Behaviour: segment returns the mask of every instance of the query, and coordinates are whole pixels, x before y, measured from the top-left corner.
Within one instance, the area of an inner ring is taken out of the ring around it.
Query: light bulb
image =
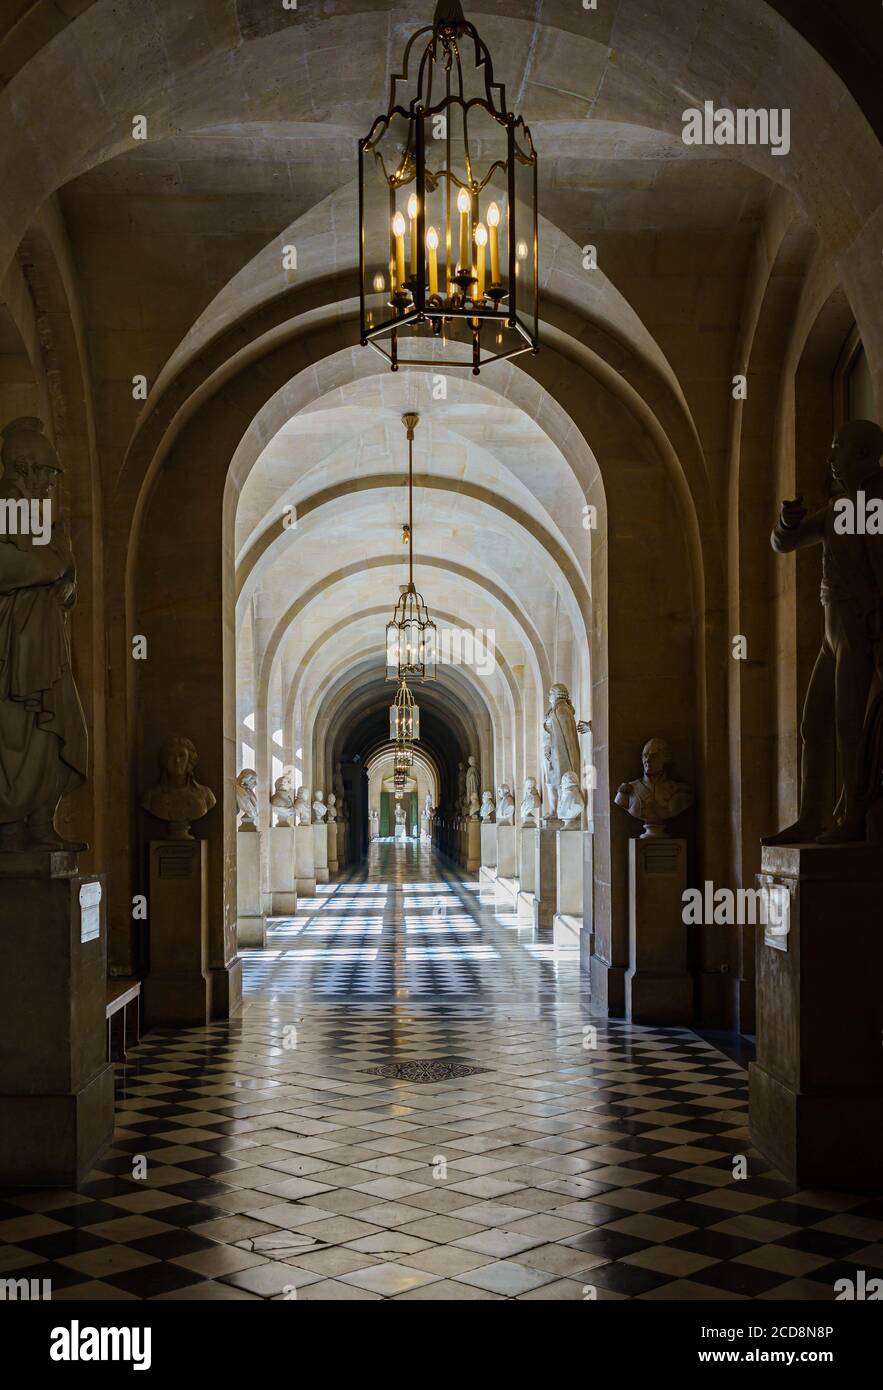
[[[413,219],[417,217],[418,202],[416,194],[412,192],[408,200],[407,209],[409,218]]]
[[[498,226],[500,222],[500,210],[495,202],[491,202],[487,210],[487,218],[488,224],[492,227]]]
[[[474,234],[477,245],[482,246],[486,245],[488,240],[488,233],[483,223],[480,222],[476,225]]]
[[[461,188],[458,196],[457,205],[460,213],[465,213],[470,210],[471,202],[469,194],[465,188]]]
[[[439,243],[439,238],[437,230],[434,226],[430,226],[426,233],[426,245],[428,250],[437,250]]]
[[[396,212],[392,222],[392,231],[395,236],[403,236],[405,232],[405,221],[401,212]]]

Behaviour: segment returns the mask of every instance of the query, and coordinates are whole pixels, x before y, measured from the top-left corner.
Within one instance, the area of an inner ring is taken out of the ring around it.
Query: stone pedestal
[[[465,822],[464,829],[464,848],[465,860],[464,867],[468,873],[478,872],[481,864],[481,824],[478,820],[470,821]]]
[[[316,891],[316,876],[314,852],[315,841],[314,836],[315,825],[305,824],[294,827],[294,854],[296,892],[302,896],[314,896]]]
[[[106,934],[103,878],[77,873],[77,855],[37,853],[0,856],[0,913],[0,1185],[75,1187],[111,1142],[114,1122],[113,1069],[106,1062]]]
[[[750,1068],[750,1127],[753,1144],[794,1183],[806,1187],[880,1191],[883,1186],[883,945],[883,857],[877,845],[811,846],[764,847],[758,885],[778,908],[756,930],[757,1054]]]
[[[513,880],[517,877],[516,829],[514,825],[496,825],[497,841],[496,861],[497,877]]]
[[[343,870],[346,866],[348,862],[346,839],[346,822],[338,819],[337,826],[337,849],[338,869]]]
[[[517,900],[518,921],[533,924],[534,918],[536,863],[536,827],[522,826],[518,830],[518,867],[519,889]]]
[[[274,916],[284,916],[293,915],[296,910],[296,892],[294,862],[294,827],[276,827],[270,829],[269,861],[270,883],[271,911]]]
[[[339,872],[337,822],[330,822],[326,824],[327,863],[330,876]]]
[[[328,883],[330,878],[328,859],[328,827],[324,822],[312,825],[313,837],[313,851],[314,873],[316,883]]]
[[[240,947],[263,948],[266,944],[266,918],[261,887],[261,834],[257,832],[239,832],[236,837],[237,859],[237,940]]]
[[[491,886],[496,877],[497,847],[496,825],[489,823],[481,823],[480,828],[480,857],[481,861],[479,875],[481,881]]]
[[[689,1024],[694,1017],[692,976],[687,972],[687,929],[683,919],[686,878],[686,840],[661,836],[636,839],[629,841],[629,965],[625,979],[626,1018],[633,1023],[667,1026]]]
[[[579,830],[558,830],[556,834],[556,911],[553,920],[553,940],[556,945],[579,946],[582,927],[583,893],[583,833]]]
[[[208,844],[203,840],[150,841],[149,940],[149,974],[144,983],[144,1013],[147,1026],[206,1024],[210,1018],[211,992],[206,968],[208,935],[207,888]]]
[[[550,826],[523,832],[533,837],[533,845],[529,853],[533,859],[533,924],[537,930],[552,930],[557,901],[557,856],[556,829]],[[527,890],[532,886],[528,883]]]

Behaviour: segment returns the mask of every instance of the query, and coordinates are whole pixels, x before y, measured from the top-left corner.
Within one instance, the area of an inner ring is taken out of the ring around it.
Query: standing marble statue
[[[497,791],[496,819],[497,825],[514,825],[515,804],[509,784],[502,784]]]
[[[433,814],[432,798],[431,793],[427,792],[425,799],[423,813],[428,819],[431,819]]]
[[[85,782],[87,767],[87,730],[72,672],[66,614],[76,600],[76,570],[67,530],[51,495],[63,470],[38,418],[22,417],[11,421],[2,432],[0,504],[6,503],[7,524],[0,536],[0,851],[51,850],[83,850],[85,844],[64,840],[53,827],[59,800]],[[13,525],[27,509],[28,525]],[[37,520],[36,536],[30,518]]]
[[[495,817],[496,809],[492,793],[488,789],[482,793],[482,801],[480,811],[480,817],[483,823],[492,823]]]
[[[312,805],[313,822],[319,824],[324,824],[328,809],[324,796],[324,790],[318,789],[313,792],[314,798]]]
[[[537,779],[533,777],[528,777],[524,780],[521,808],[520,806],[521,823],[525,826],[535,826],[539,825],[541,809],[541,798],[537,785]]]
[[[216,799],[211,789],[196,782],[194,771],[198,756],[193,741],[181,736],[172,736],[162,746],[159,756],[160,778],[144,795],[141,803],[143,808],[156,818],[168,823],[167,838],[173,840],[193,840],[189,824],[203,816],[216,805]]]
[[[581,772],[579,740],[577,736],[590,728],[588,722],[576,722],[574,709],[566,686],[557,682],[550,688],[549,705],[543,720],[543,749],[544,771],[551,821],[558,819],[558,800],[563,775],[568,772],[575,774],[579,784]]]
[[[258,805],[256,793],[257,777],[256,772],[249,768],[243,768],[236,778],[236,789],[237,811],[241,818],[238,827],[239,832],[257,832]]]
[[[476,763],[476,759],[474,755],[469,755],[467,762],[466,775],[466,792],[467,802],[471,807],[472,798],[475,797],[476,805],[480,804],[480,775]]]
[[[837,494],[809,516],[800,498],[783,502],[770,542],[777,553],[785,553],[819,544],[822,548],[821,601],[824,613],[824,635],[805,696],[801,727],[801,786],[798,819],[791,825],[762,841],[769,845],[815,841],[828,844],[865,841],[868,799],[880,793],[880,740],[872,730],[880,721],[879,693],[883,677],[883,530],[870,531],[870,521],[883,512],[883,432],[875,422],[855,419],[838,428],[828,461]],[[835,734],[839,780],[837,807],[831,807],[832,766],[827,752],[832,729]],[[860,513],[868,526],[854,524]]]
[[[291,814],[294,803],[292,791],[292,771],[286,770],[275,782],[275,789],[270,798],[270,804],[276,815],[275,823],[278,828],[290,828],[292,824]]]
[[[407,838],[407,832],[404,811],[400,803],[398,801],[395,806],[395,811],[394,815],[395,821],[395,835],[399,838]]]
[[[295,825],[308,825],[312,823],[311,791],[308,787],[302,786],[297,790],[293,805],[293,816]]]
[[[679,815],[692,804],[693,798],[689,784],[671,779],[666,773],[671,761],[669,746],[663,738],[651,738],[642,749],[643,778],[621,784],[614,799],[616,805],[625,810],[633,817],[644,822],[644,831],[640,839],[661,837],[665,835],[664,822]]]
[[[457,812],[462,816],[466,816],[468,805],[468,800],[466,790],[466,771],[463,763],[459,761],[458,765],[457,784],[458,788],[457,799]]]
[[[563,830],[581,829],[585,803],[576,772],[566,772],[562,778],[559,791],[558,808],[558,817],[563,823]]]

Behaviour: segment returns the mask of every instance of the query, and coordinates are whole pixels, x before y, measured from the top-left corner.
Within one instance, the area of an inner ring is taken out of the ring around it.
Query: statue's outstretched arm
[[[778,553],[787,553],[821,543],[824,536],[827,505],[808,515],[803,509],[793,503],[785,502],[782,506],[779,518],[771,533],[771,546]]]

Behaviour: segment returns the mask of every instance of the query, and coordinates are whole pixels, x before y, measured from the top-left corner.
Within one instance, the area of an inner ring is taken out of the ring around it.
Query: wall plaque
[[[80,939],[82,943],[97,939],[100,934],[100,904],[102,892],[101,882],[97,881],[90,881],[80,885],[79,892],[80,918]]]

